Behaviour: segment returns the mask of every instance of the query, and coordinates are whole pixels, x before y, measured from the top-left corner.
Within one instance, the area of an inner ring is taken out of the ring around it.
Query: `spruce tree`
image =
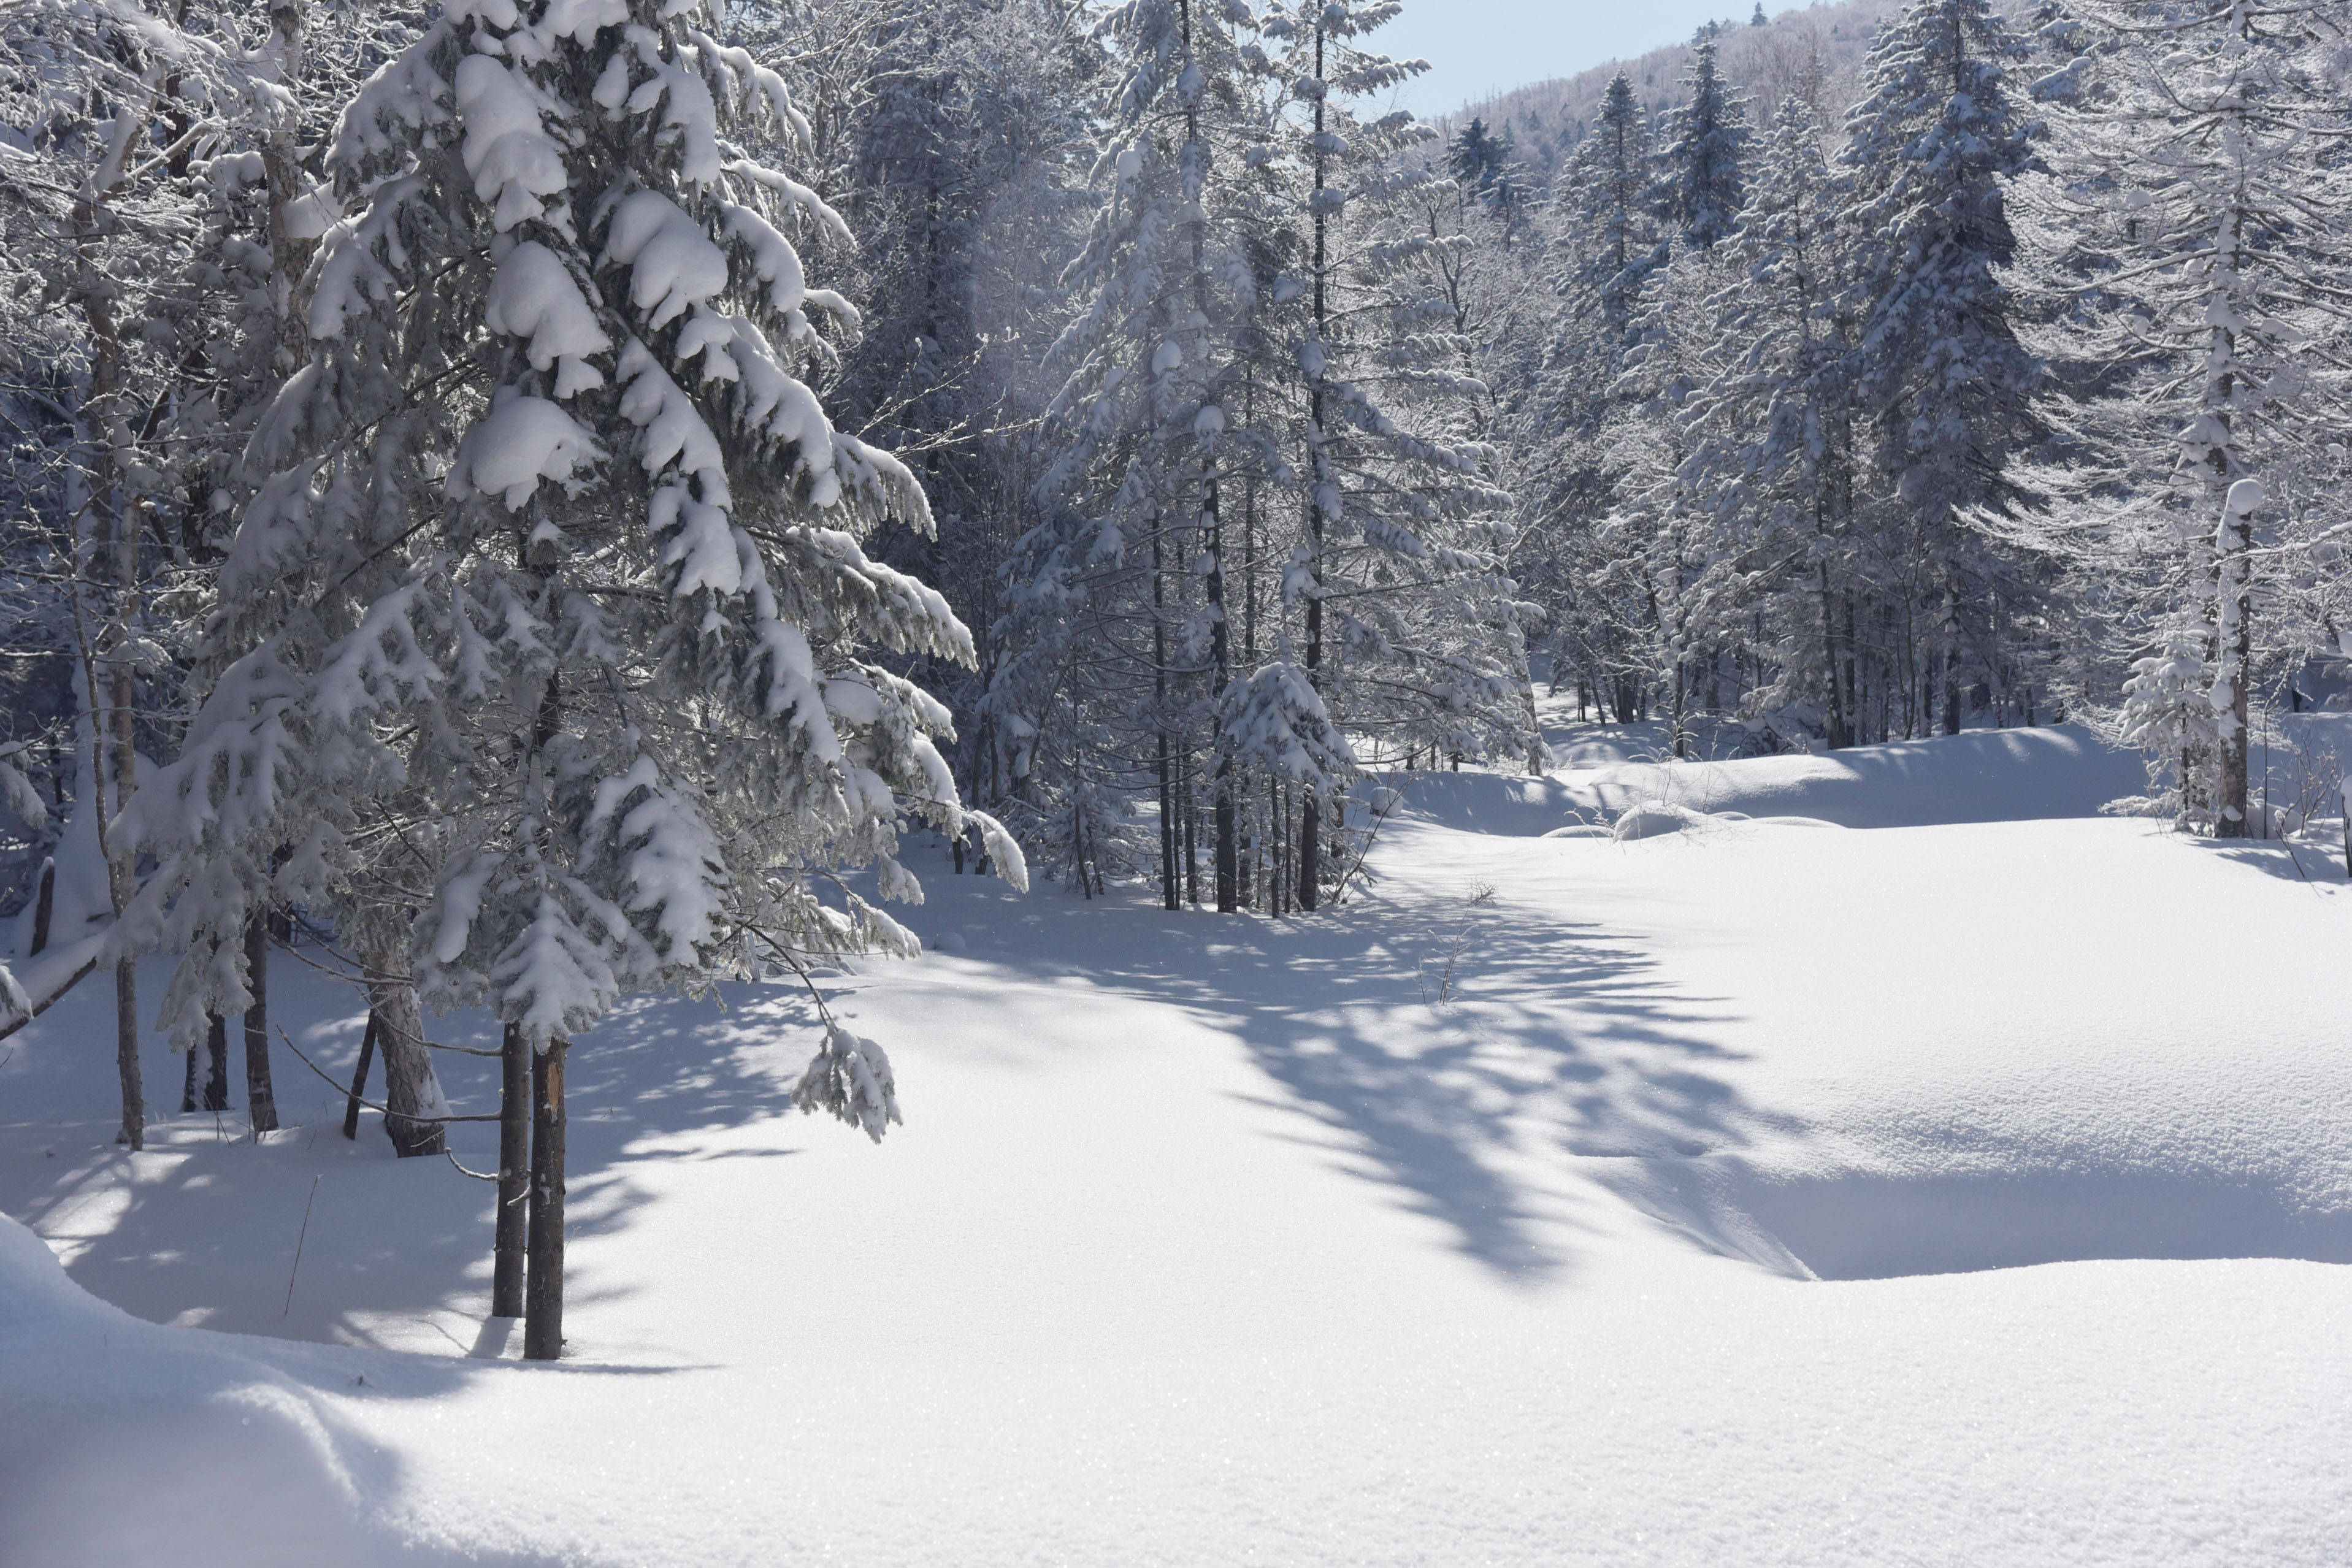
[[[1609,82],[1591,135],[1578,149],[1564,173],[1563,203],[1570,232],[1561,290],[1572,300],[1595,299],[1608,331],[1621,337],[1631,322],[1644,278],[1662,260],[1647,196],[1654,181],[1654,157],[1647,120],[1626,77],[1621,72]]]
[[[1854,423],[1850,377],[1851,322],[1839,308],[1848,264],[1836,217],[1835,183],[1822,151],[1821,130],[1804,99],[1792,93],[1780,104],[1757,162],[1758,172],[1729,249],[1733,280],[1710,301],[1706,379],[1695,395],[1685,481],[1718,538],[1717,584],[1730,616],[1748,618],[1754,632],[1748,650],[1755,681],[1739,700],[1741,717],[1762,729],[1816,722],[1832,749],[1853,740],[1852,660],[1842,648],[1840,606],[1854,590]]]
[[[1354,104],[1426,68],[1378,54],[1362,41],[1394,14],[1388,4],[1314,4],[1307,0],[1266,29],[1285,44],[1297,113],[1288,120],[1307,237],[1293,360],[1304,379],[1300,530],[1283,579],[1282,600],[1297,610],[1298,680],[1283,685],[1318,697],[1261,749],[1292,758],[1312,752],[1289,737],[1327,723],[1408,756],[1424,749],[1458,758],[1529,756],[1531,722],[1516,591],[1500,570],[1509,497],[1496,486],[1493,448],[1468,436],[1469,409],[1456,350],[1426,329],[1451,311],[1447,301],[1431,296],[1412,264],[1434,241],[1402,227],[1413,196],[1433,176],[1402,156],[1433,134],[1399,111],[1366,120]],[[1301,907],[1314,909],[1337,885],[1325,857],[1326,813],[1347,772],[1302,775],[1297,888]]]
[[[1847,214],[1859,267],[1849,295],[1858,322],[1853,376],[1869,422],[1884,522],[1878,530],[1906,580],[1885,632],[1906,645],[1931,644],[1930,685],[1943,687],[1946,728],[1958,729],[1962,662],[1973,646],[1981,661],[2029,623],[2047,581],[2047,570],[1974,523],[1983,511],[2011,511],[2022,498],[2006,465],[2043,436],[2032,399],[2042,387],[2042,366],[2017,340],[2011,298],[2000,276],[2015,253],[2001,183],[2028,167],[2036,124],[2010,95],[2008,72],[2025,48],[1986,0],[1914,0],[1877,37],[1867,58],[1864,97],[1849,115],[1841,162],[1852,193]]]
[[[1742,202],[1743,164],[1749,140],[1744,100],[1717,68],[1717,47],[1712,39],[1700,39],[1694,47],[1691,65],[1683,83],[1687,97],[1664,120],[1660,179],[1653,195],[1664,218],[1685,247],[1707,250],[1732,233]]]
[[[1132,0],[1108,12],[1097,27],[1119,63],[1105,111],[1110,128],[1098,167],[1107,199],[1065,281],[1078,307],[1047,356],[1062,383],[1047,413],[1061,448],[1040,489],[1047,517],[1021,542],[1008,569],[1007,653],[990,706],[1018,740],[1014,770],[1027,830],[1044,834],[1053,861],[1084,868],[1089,852],[1124,859],[1128,793],[1147,787],[1155,800],[1161,899],[1172,910],[1193,895],[1201,761],[1212,750],[1215,706],[1235,674],[1229,616],[1232,494],[1263,473],[1275,447],[1255,423],[1275,411],[1252,394],[1266,344],[1255,327],[1267,242],[1266,57],[1237,37],[1244,14],[1198,0]],[[1220,909],[1236,908],[1235,787],[1227,768],[1213,764],[1208,784],[1215,896]]]
[[[625,992],[751,976],[867,946],[910,953],[914,939],[836,873],[868,866],[881,899],[920,896],[894,854],[901,814],[954,833],[969,821],[938,748],[946,713],[872,653],[970,659],[970,636],[929,589],[866,558],[856,540],[887,516],[928,523],[922,490],[895,458],[831,426],[800,370],[852,322],[841,299],[807,281],[801,246],[846,237],[840,218],[806,186],[743,149],[808,135],[776,74],[706,34],[699,11],[647,0],[487,0],[449,9],[359,91],[325,154],[344,217],[327,233],[310,277],[309,361],[287,381],[245,453],[246,505],[201,627],[205,695],[181,757],[142,797],[138,841],[163,861],[142,899],[186,946],[166,1022],[184,1038],[236,1000],[247,912],[265,895],[310,904],[366,955],[371,987],[414,985],[425,1006],[486,1005],[536,1059],[531,1355],[561,1351],[562,1052]],[[887,1057],[831,1020],[794,1098],[880,1135],[898,1112]],[[1018,876],[1018,851],[983,819],[1000,862]]]

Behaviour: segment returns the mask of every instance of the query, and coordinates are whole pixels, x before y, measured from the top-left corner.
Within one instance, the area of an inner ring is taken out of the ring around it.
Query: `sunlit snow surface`
[[[257,1149],[209,1117],[166,1117],[144,1155],[112,1148],[111,996],[93,981],[26,1034],[0,1074],[0,1208],[50,1245],[0,1222],[0,1563],[1223,1564],[2335,1564],[2352,1559],[2352,905],[2333,849],[2196,843],[2137,820],[2066,816],[2137,783],[2137,768],[2064,731],[1997,735],[1631,779],[1624,769],[1423,777],[1381,829],[1373,887],[1338,914],[1278,924],[1008,890],[925,860],[927,957],[836,980],[837,1006],[893,1052],[908,1121],[882,1145],[782,1110],[815,1036],[785,990],[636,1006],[573,1052],[572,1361],[527,1368],[486,1328],[488,1189],[439,1162],[394,1162],[373,1114],[346,1145],[336,1092],[279,1051],[279,1098],[296,1126]],[[272,992],[322,1068],[346,1071],[362,1022],[334,988],[280,959]],[[1645,799],[1680,801],[1702,821],[1643,841],[1540,835]],[[460,1111],[490,1105],[487,1062],[442,1059]],[[154,1101],[177,1105],[176,1058],[148,1057]],[[490,1128],[452,1136],[468,1166],[492,1164]],[[436,1025],[446,1043],[486,1043],[478,1019]]]

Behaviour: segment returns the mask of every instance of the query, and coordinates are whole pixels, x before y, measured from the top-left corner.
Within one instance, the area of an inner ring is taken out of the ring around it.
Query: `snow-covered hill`
[[[1748,99],[1751,123],[1768,124],[1782,96],[1810,87],[1817,95],[1815,108],[1825,124],[1837,125],[1855,95],[1862,63],[1878,26],[1896,9],[1890,0],[1816,0],[1811,6],[1780,9],[1759,27],[1740,23],[1724,27],[1718,36],[1722,65],[1730,81]],[[1548,186],[1571,150],[1588,132],[1610,81],[1622,72],[1652,120],[1682,102],[1693,49],[1688,40],[1677,40],[1630,59],[1608,61],[1572,75],[1538,80],[1465,107],[1440,120],[1449,133],[1477,117],[1496,133],[1507,133],[1540,189]]]
[[[2213,845],[2088,811],[2116,759],[2044,730],[1696,769],[1715,827],[1641,842],[1540,836],[1575,807],[1659,783],[1620,763],[1534,780],[1425,775],[1382,827],[1371,887],[1336,913],[1279,924],[1034,893],[924,863],[931,900],[908,916],[932,953],[833,981],[839,1007],[894,1053],[908,1121],[882,1147],[782,1111],[810,1021],[789,992],[638,1006],[574,1052],[572,1359],[524,1367],[486,1326],[488,1190],[442,1164],[393,1161],[373,1122],[347,1145],[333,1090],[280,1057],[281,1100],[299,1124],[257,1149],[205,1116],[170,1119],[142,1155],[110,1145],[109,997],[86,987],[24,1035],[0,1091],[0,1563],[1204,1564],[2335,1564],[2352,1555],[2352,1059],[2340,990],[2352,912],[2337,859],[2296,844]],[[349,1061],[359,1020],[324,983],[288,981],[280,1004],[329,1071]],[[1721,817],[1732,811],[1843,820],[1861,832]],[[452,1072],[461,1110],[488,1103],[488,1077]],[[490,1162],[486,1129],[452,1136],[467,1165]]]

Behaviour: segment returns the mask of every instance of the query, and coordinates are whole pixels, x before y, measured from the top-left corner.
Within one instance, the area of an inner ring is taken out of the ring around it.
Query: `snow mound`
[[[1981,731],[1834,752],[1711,761],[1622,762],[1532,778],[1477,770],[1388,775],[1381,783],[1395,791],[1395,813],[1457,831],[1499,837],[1615,838],[1622,841],[1685,831],[1702,820],[1753,826],[1876,828],[2094,817],[2110,801],[2146,790],[2147,776],[2138,753],[2118,750],[2077,727]]]
[[[1559,775],[1570,810],[1614,817],[1639,804],[1666,803],[1713,815],[1736,810],[1761,819],[1801,817],[1855,829],[2088,817],[2111,800],[2146,790],[2146,773],[2138,754],[2114,749],[2084,730],[2068,727],[1967,732],[1958,736],[1853,748],[1823,755],[1793,755],[1710,762],[1622,764]]]
[[[1717,819],[1668,801],[1645,801],[1629,807],[1620,813],[1612,827],[1610,836],[1614,841],[1622,842],[1671,835],[1713,825]]]
[[[420,1561],[389,1542],[362,1531],[352,1464],[327,1423],[323,1403],[299,1383],[242,1352],[234,1338],[145,1323],[81,1291],[44,1242],[15,1220],[0,1215],[0,1408],[9,1413],[0,1433],[0,1568],[142,1568],[167,1563],[193,1568],[270,1568]],[[334,1369],[340,1383],[364,1376]]]

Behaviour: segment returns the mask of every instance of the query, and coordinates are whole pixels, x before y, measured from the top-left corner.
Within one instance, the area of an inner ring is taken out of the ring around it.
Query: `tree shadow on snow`
[[[2307,884],[2325,894],[2335,894],[2347,884],[2345,861],[2339,848],[2279,839],[2223,841],[2182,836],[2184,841],[2229,862],[2255,870],[2280,880]]]
[[[142,1056],[151,1105],[148,1150],[134,1155],[115,1144],[110,987],[91,981],[23,1035],[25,1077],[0,1076],[0,1107],[41,1118],[0,1123],[0,1209],[48,1239],[81,1287],[147,1321],[285,1338],[467,1355],[488,1304],[494,1188],[438,1159],[394,1159],[377,1112],[363,1111],[356,1142],[341,1137],[344,1095],[275,1041],[271,1051],[282,1129],[254,1144],[240,1115],[177,1114],[183,1060],[152,1040]],[[621,1229],[646,1196],[635,1173],[640,1161],[681,1157],[663,1145],[782,1114],[808,1043],[796,1036],[773,1054],[748,1049],[778,1039],[772,1016],[649,997],[616,1009],[569,1056],[567,1228],[574,1247],[566,1300],[583,1309],[631,1293],[628,1281],[603,1278],[576,1245]],[[349,988],[314,975],[274,976],[274,1010],[317,1068],[347,1085],[365,1018]],[[486,1115],[498,1108],[496,1059],[440,1052],[435,1064],[455,1112]],[[447,1138],[457,1160],[479,1172],[496,1168],[496,1124],[455,1124]],[[497,1034],[486,1015],[465,1011],[429,1022],[437,1043],[488,1050]],[[232,1043],[232,1098],[243,1101],[241,1051]],[[55,1120],[60,1103],[92,1119]]]
[[[1064,971],[1096,986],[1178,1005],[1238,1039],[1283,1094],[1262,1101],[1316,1124],[1302,1143],[1349,1151],[1339,1166],[1444,1226],[1454,1248],[1500,1276],[1535,1284],[1570,1265],[1560,1155],[1676,1156],[1741,1147],[1769,1121],[1717,1074],[1734,1057],[1701,1033],[1728,1020],[1717,1001],[1680,989],[1635,943],[1534,906],[1387,894],[1319,915],[1285,919],[1165,911],[1137,899],[1068,907],[1069,940],[1055,945]],[[1061,890],[1042,888],[1034,897],[1063,904]]]

